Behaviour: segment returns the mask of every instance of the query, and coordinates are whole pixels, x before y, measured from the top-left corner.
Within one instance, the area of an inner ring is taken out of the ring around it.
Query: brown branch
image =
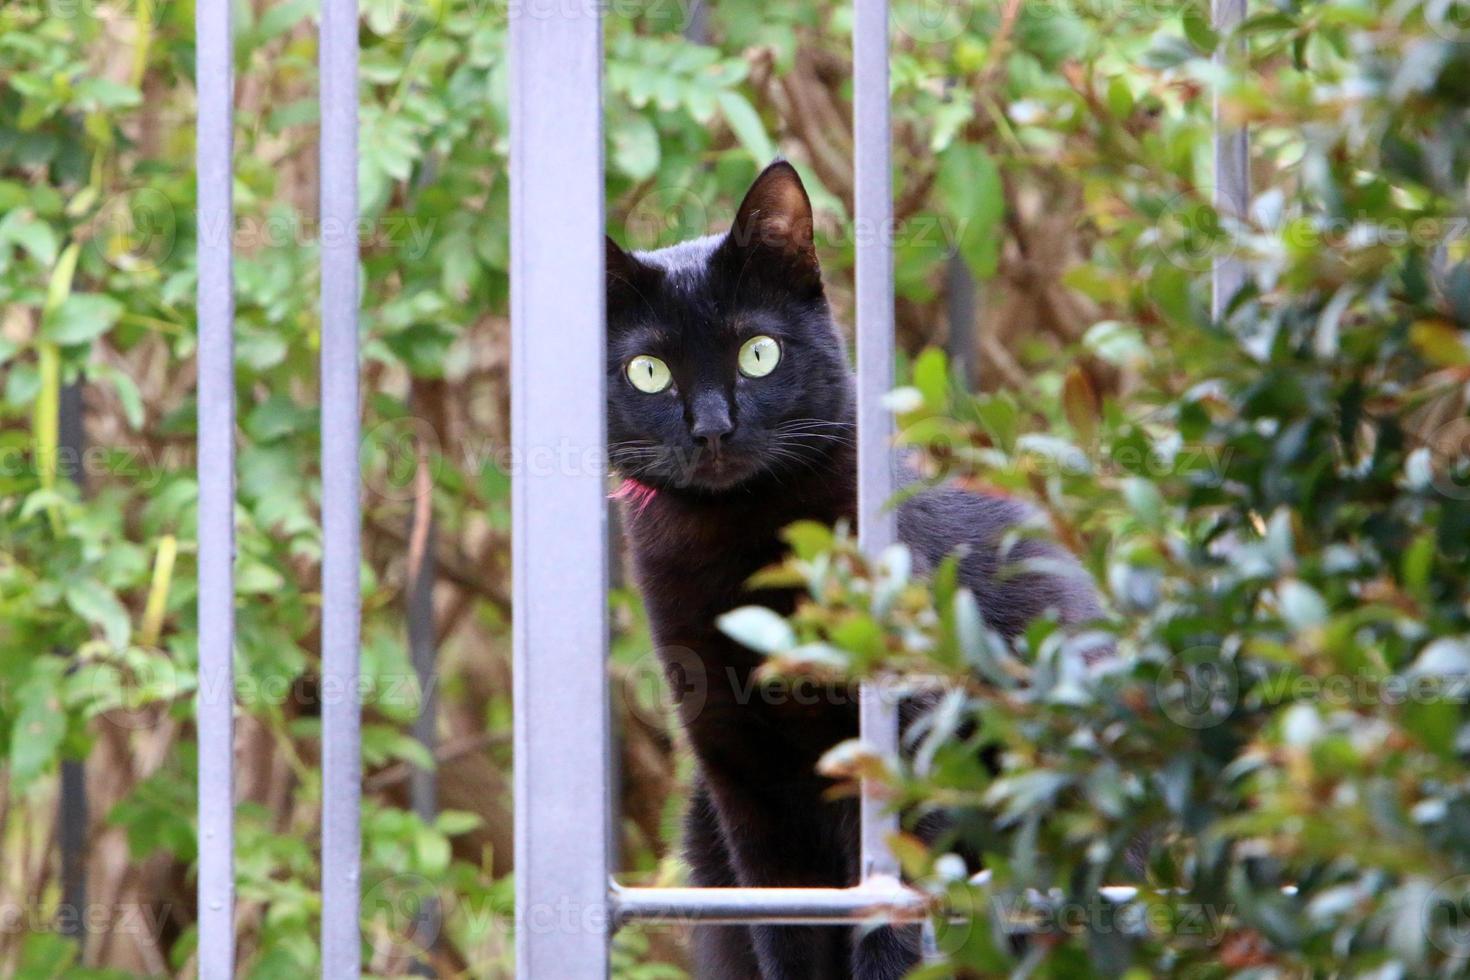
[[[488,579],[476,570],[476,565],[455,546],[439,541],[435,555],[436,567],[445,579],[489,602],[504,614],[509,615],[512,600],[503,585]],[[368,530],[391,540],[404,549],[410,546],[409,534],[404,530],[374,519],[367,522]],[[490,550],[499,550],[504,543],[502,538],[496,537]]]
[[[467,755],[508,741],[510,736],[505,732],[483,732],[473,735],[460,737],[443,743],[436,748],[434,755],[436,762],[441,765]],[[408,763],[401,761],[388,766],[369,776],[364,783],[364,790],[373,793],[382,792],[408,779],[415,768]]]

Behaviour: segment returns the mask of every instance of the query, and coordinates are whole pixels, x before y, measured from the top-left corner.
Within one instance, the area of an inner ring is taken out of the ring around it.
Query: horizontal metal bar
[[[858,887],[845,888],[670,888],[613,886],[611,898],[615,925],[635,920],[684,920],[710,924],[732,924],[754,922],[782,924],[809,924],[858,923],[877,919],[889,922],[923,922],[931,908],[931,898],[890,878],[874,877]]]

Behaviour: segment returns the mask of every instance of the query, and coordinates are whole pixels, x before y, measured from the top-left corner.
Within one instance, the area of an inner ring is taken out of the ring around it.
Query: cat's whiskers
[[[608,446],[608,458],[613,461],[649,458],[659,455],[664,451],[662,446],[648,440],[639,439],[613,443]]]
[[[772,428],[779,430],[798,430],[808,428],[835,429],[854,428],[854,423],[834,420],[827,420],[816,418],[789,419],[779,423]]]
[[[636,439],[610,444],[608,448],[607,460],[610,467],[619,471],[624,477],[640,480],[655,473],[666,456],[665,448],[661,445],[648,440]]]
[[[766,453],[777,461],[800,465],[815,473],[821,472],[813,455],[809,452],[802,452],[798,450],[810,450],[815,447],[806,446],[788,441],[779,441],[765,448]],[[773,472],[778,468],[772,467]]]
[[[836,419],[817,416],[806,416],[783,420],[786,422],[820,422],[827,425],[853,427],[856,423],[850,420]]]
[[[854,441],[852,436],[843,430],[853,428],[853,423],[813,418],[803,418],[784,421],[773,427],[772,432],[779,438],[821,438],[848,445],[852,445]]]
[[[853,446],[853,442],[850,438],[823,433],[809,432],[797,433],[774,433],[776,444],[813,452],[818,455],[823,450],[833,445]]]

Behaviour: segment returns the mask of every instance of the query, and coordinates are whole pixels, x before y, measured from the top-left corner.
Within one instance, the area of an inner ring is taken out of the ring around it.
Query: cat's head
[[[790,164],[780,160],[765,169],[747,193],[728,232],[645,253],[627,253],[609,238],[606,247],[609,453],[615,470],[652,487],[718,493],[755,481],[819,467],[834,447],[853,438],[851,381],[843,342],[831,319],[812,238],[812,207],[798,174]]]

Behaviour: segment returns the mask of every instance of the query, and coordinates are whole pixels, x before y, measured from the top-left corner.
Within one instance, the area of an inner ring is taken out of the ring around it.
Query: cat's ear
[[[643,301],[647,290],[651,287],[655,271],[619,246],[611,237],[605,235],[605,262],[606,302],[609,313],[625,308],[634,303]]]
[[[813,241],[813,215],[811,203],[796,169],[786,160],[776,160],[759,175],[743,199],[723,248],[738,257],[745,268],[752,264],[779,275],[780,281],[800,293],[821,294],[820,268]]]

